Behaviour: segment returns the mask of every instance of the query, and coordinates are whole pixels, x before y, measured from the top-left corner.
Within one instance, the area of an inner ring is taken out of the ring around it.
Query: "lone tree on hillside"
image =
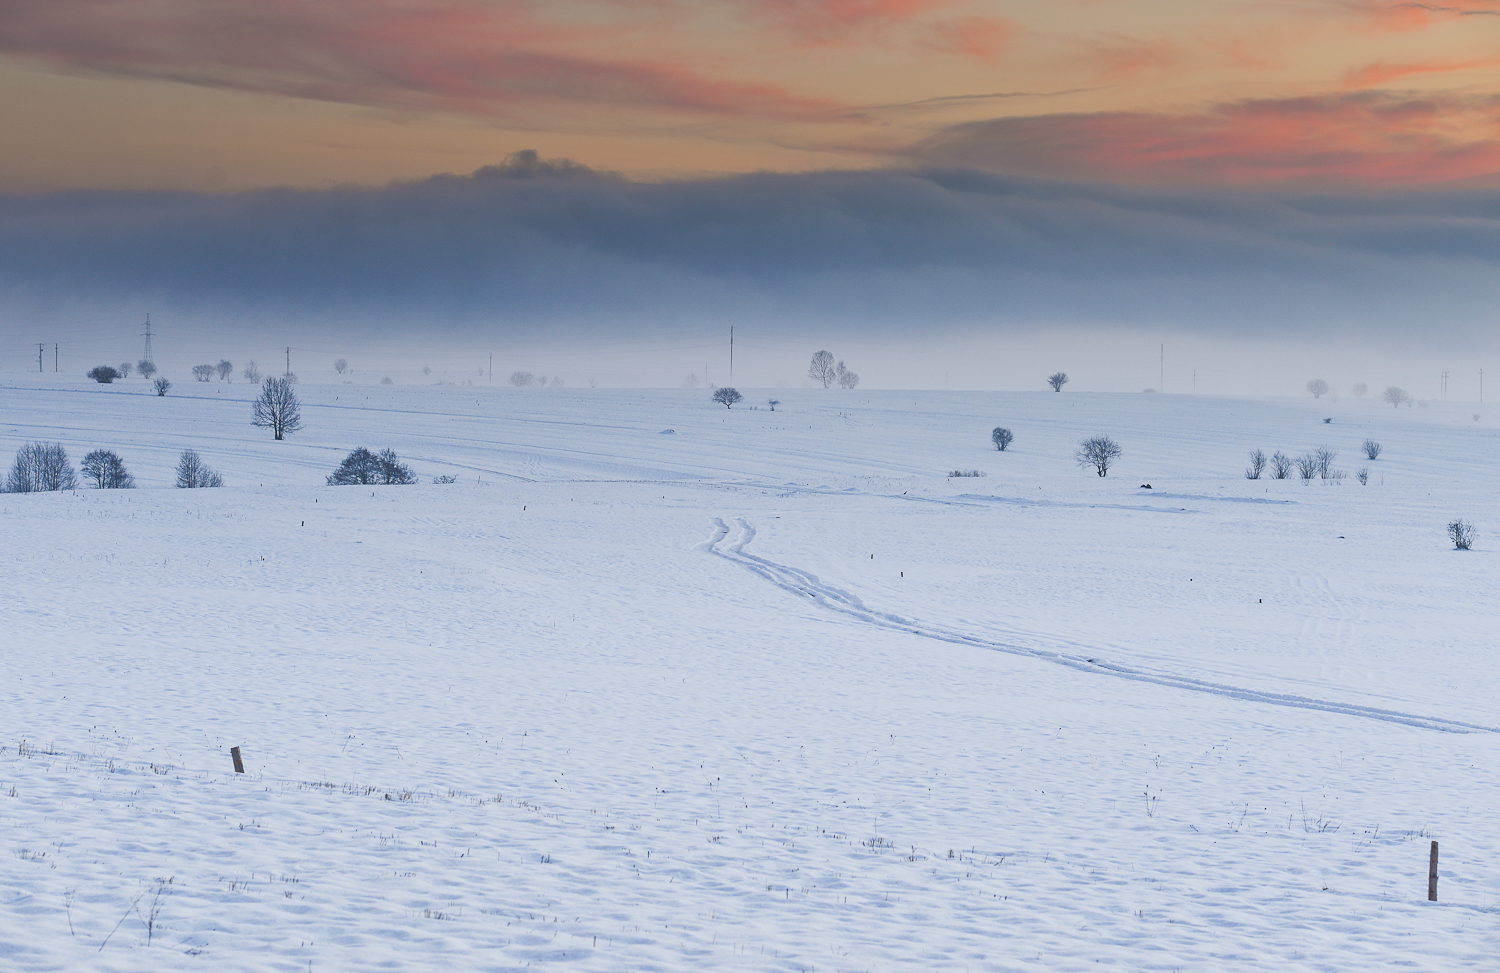
[[[1082,440],[1073,456],[1080,466],[1087,468],[1092,467],[1100,477],[1106,477],[1109,468],[1122,452],[1121,447],[1105,434]]]
[[[820,383],[824,389],[829,388],[837,378],[837,371],[833,354],[824,349],[813,354],[807,375],[814,381]]]
[[[1306,388],[1316,399],[1329,392],[1330,390],[1329,384],[1323,379],[1313,379],[1308,382]]]
[[[998,451],[1005,451],[1013,440],[1013,435],[1010,429],[1002,427],[996,427],[992,432],[992,441]]]
[[[6,491],[12,493],[26,493],[71,490],[77,488],[77,476],[69,461],[65,449],[58,443],[28,442],[18,450],[5,484]]]
[[[333,364],[335,370],[341,377],[348,369],[348,364],[346,360],[342,358],[338,358]]]
[[[843,361],[839,361],[836,367],[836,381],[839,386],[844,389],[852,389],[858,386],[861,377],[855,372],[847,368]]]
[[[276,440],[282,440],[285,435],[301,429],[300,404],[288,379],[272,377],[264,380],[260,396],[254,401],[252,424],[258,427],[271,429]]]
[[[221,359],[215,367],[220,380],[227,380],[233,372],[234,368],[233,363],[226,359]]]
[[[721,387],[714,392],[712,397],[714,401],[724,405],[727,409],[731,408],[733,404],[742,400],[742,395],[735,389],[731,387]]]
[[[128,378],[133,367],[132,363],[128,362],[123,362],[117,367],[121,378]]]
[[[141,377],[149,380],[158,370],[154,363],[146,358],[138,361],[136,367]]]
[[[157,377],[153,383],[153,388],[158,396],[165,396],[168,390],[172,387],[172,383],[164,377]]]
[[[112,366],[106,365],[99,365],[90,370],[86,376],[101,384],[107,384],[112,383],[114,379],[122,377],[120,372]]]
[[[1383,400],[1391,404],[1396,407],[1404,403],[1409,403],[1411,399],[1410,395],[1402,388],[1395,386],[1391,386],[1386,389],[1382,395]]]
[[[87,454],[81,464],[81,470],[86,477],[93,481],[94,486],[99,489],[130,489],[135,487],[135,480],[125,467],[120,457],[112,451],[99,449]]]
[[[181,455],[176,470],[176,488],[212,488],[221,487],[223,483],[221,475],[204,464],[195,450],[185,450]]]
[[[1069,378],[1066,373],[1059,371],[1048,377],[1047,382],[1055,392],[1060,392],[1062,386],[1068,383]]]

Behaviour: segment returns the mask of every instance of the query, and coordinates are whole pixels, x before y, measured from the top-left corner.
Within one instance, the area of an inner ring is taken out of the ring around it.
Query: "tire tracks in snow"
[[[1496,727],[1324,699],[1251,689],[1112,663],[1099,658],[1028,647],[967,634],[937,625],[872,608],[855,594],[826,583],[812,573],[749,553],[745,549],[757,536],[754,527],[742,517],[735,520],[739,533],[730,541],[731,528],[722,518],[710,517],[714,535],[694,548],[729,560],[787,592],[811,600],[820,607],[873,626],[955,644],[968,645],[1038,659],[1082,671],[1251,702],[1334,713],[1453,733],[1487,732],[1500,733]]]

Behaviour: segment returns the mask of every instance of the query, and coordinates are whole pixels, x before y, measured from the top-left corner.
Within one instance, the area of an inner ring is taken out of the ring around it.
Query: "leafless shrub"
[[[1088,438],[1080,442],[1074,454],[1075,461],[1082,467],[1093,468],[1099,477],[1105,477],[1111,465],[1122,453],[1121,447],[1105,434]]]
[[[6,492],[17,493],[50,492],[76,489],[78,483],[76,474],[63,447],[55,443],[29,442],[22,446],[17,452],[5,485]]]
[[[1317,464],[1317,471],[1320,478],[1329,479],[1332,468],[1332,464],[1338,455],[1337,451],[1326,445],[1317,448],[1313,455]]]
[[[117,369],[121,378],[127,378],[129,377],[134,366],[129,362],[122,362]]]
[[[114,379],[122,377],[119,371],[112,366],[106,365],[99,365],[91,369],[85,376],[90,378],[101,384],[107,384],[112,383]]]
[[[836,370],[836,379],[839,386],[844,389],[852,389],[858,386],[860,379],[859,374],[848,369],[843,361],[839,361]]]
[[[743,397],[736,389],[729,387],[723,387],[718,389],[714,392],[712,397],[713,401],[724,405],[727,409],[731,408],[734,403],[741,401]]]
[[[181,455],[176,470],[176,487],[185,489],[202,488],[214,488],[222,486],[222,477],[204,463],[196,450],[185,450]]]
[[[208,364],[194,365],[191,370],[195,379],[200,382],[209,382],[212,378],[215,372],[215,366]]]
[[[1013,440],[1013,433],[1008,428],[1000,427],[996,427],[992,432],[992,441],[998,451],[1005,451]]]
[[[516,371],[511,374],[509,381],[514,387],[533,387],[540,384],[535,374],[527,371]]]
[[[983,471],[975,469],[963,470],[952,470],[948,474],[949,477],[985,477],[987,474]]]
[[[1318,474],[1318,458],[1311,454],[1304,454],[1294,459],[1294,465],[1301,479],[1305,482],[1309,481]]]
[[[172,383],[164,377],[158,377],[153,382],[153,388],[158,396],[165,396],[172,386]]]
[[[1396,407],[1404,403],[1410,404],[1411,400],[1411,396],[1402,388],[1395,386],[1391,386],[1386,389],[1382,395],[1382,399]]]
[[[138,361],[136,366],[139,373],[143,378],[150,379],[158,370],[154,363],[146,358]]]
[[[1376,460],[1382,452],[1382,444],[1372,439],[1367,438],[1362,445],[1362,450],[1365,457],[1370,460]]]
[[[254,360],[250,360],[246,365],[242,373],[244,378],[248,381],[254,383],[259,383],[262,376],[257,364]]]
[[[1260,478],[1266,466],[1267,458],[1261,449],[1255,449],[1250,454],[1250,466],[1246,469],[1245,473],[1246,479],[1255,480]]]
[[[1362,466],[1356,473],[1356,477],[1361,485],[1367,485],[1369,477],[1369,470],[1367,466]]]
[[[1330,389],[1329,385],[1324,379],[1312,379],[1307,384],[1307,390],[1316,398],[1321,398],[1322,395],[1328,393]]]
[[[85,476],[93,481],[95,487],[101,489],[130,489],[135,487],[135,480],[125,467],[120,457],[112,451],[99,449],[92,451],[86,455],[81,464],[81,470]]]
[[[1448,534],[1456,550],[1470,550],[1476,537],[1475,529],[1472,523],[1461,519],[1455,519],[1448,524],[1447,530]]]
[[[1278,449],[1270,458],[1272,477],[1276,479],[1287,479],[1293,467],[1293,461]]]

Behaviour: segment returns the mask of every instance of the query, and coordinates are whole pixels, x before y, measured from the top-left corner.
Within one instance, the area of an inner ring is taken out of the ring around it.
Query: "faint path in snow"
[[[1290,694],[1268,692],[1124,666],[1094,658],[990,640],[868,607],[856,594],[825,583],[811,573],[748,553],[744,550],[754,539],[757,531],[743,518],[735,519],[740,533],[725,545],[731,529],[723,519],[712,516],[713,536],[695,548],[728,559],[786,591],[812,600],[821,607],[881,628],[957,644],[969,645],[1044,660],[1075,669],[1247,701],[1336,713],[1446,732],[1500,732],[1497,727]]]

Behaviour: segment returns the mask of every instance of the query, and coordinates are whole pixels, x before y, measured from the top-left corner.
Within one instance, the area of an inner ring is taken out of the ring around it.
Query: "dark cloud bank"
[[[1363,336],[1375,341],[1489,342],[1500,293],[1500,192],[1367,196],[1147,190],[1007,177],[964,169],[768,174],[646,185],[521,153],[500,167],[377,188],[259,191],[235,195],[86,192],[0,199],[0,304],[11,338],[22,337],[17,323],[96,308],[147,307],[259,326],[268,321],[373,337],[417,325],[436,335],[545,331],[566,334],[649,330],[653,322],[754,320],[763,331],[841,333],[889,340],[918,330],[1032,329],[1044,324],[1169,328],[1210,337],[1273,338]]]

